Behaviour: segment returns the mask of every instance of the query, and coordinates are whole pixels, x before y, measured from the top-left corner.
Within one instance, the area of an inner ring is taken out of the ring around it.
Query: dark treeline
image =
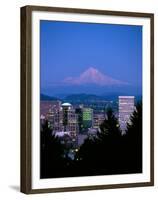
[[[142,172],[142,104],[138,103],[134,112],[131,117],[130,124],[127,125],[127,129],[126,134],[122,135],[119,126],[117,118],[114,115],[112,109],[108,109],[106,118],[100,127],[100,131],[97,133],[97,137],[90,137],[86,139],[84,143],[80,146],[79,150],[76,155],[74,160],[71,160],[67,155],[68,149],[66,149],[65,145],[61,144],[60,139],[56,137],[51,134],[51,130],[48,126],[48,121],[44,124],[41,130],[41,178],[66,177],[81,176],[104,175],[117,174],[140,173]]]

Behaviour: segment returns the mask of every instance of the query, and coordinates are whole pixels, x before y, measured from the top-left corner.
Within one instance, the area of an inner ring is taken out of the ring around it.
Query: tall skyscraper
[[[76,138],[77,134],[77,117],[75,111],[75,110],[72,106],[71,104],[67,103],[63,103],[62,106],[63,119],[63,123],[64,131],[66,131],[70,132],[71,136],[75,138]]]
[[[125,133],[127,127],[127,123],[130,123],[130,117],[132,114],[135,108],[134,101],[135,101],[135,97],[133,96],[119,96],[119,119],[120,129],[122,130],[122,134],[126,134]]]
[[[64,131],[66,131],[68,124],[68,114],[70,109],[71,111],[71,104],[67,103],[63,103],[62,105],[63,113],[63,121]]]

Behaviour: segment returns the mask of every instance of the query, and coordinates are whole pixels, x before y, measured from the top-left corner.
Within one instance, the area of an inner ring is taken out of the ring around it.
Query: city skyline
[[[118,96],[118,103],[117,105],[118,109],[114,112],[112,105],[107,107],[107,101],[104,105],[104,109],[96,110],[90,103],[88,106],[83,104],[77,104],[79,103],[72,104],[68,102],[63,103],[63,102],[58,100],[50,101],[42,101],[40,106],[41,110],[40,113],[41,125],[48,120],[49,126],[52,130],[52,134],[61,139],[65,143],[71,144],[73,148],[77,148],[84,143],[84,140],[88,137],[96,137],[100,130],[100,128],[107,118],[107,114],[110,108],[112,112],[113,112],[119,126],[122,135],[126,134],[127,128],[127,124],[129,123],[135,109],[135,96]],[[95,103],[100,104],[100,101]]]
[[[41,67],[41,92],[50,96],[61,93],[68,93],[68,91],[72,93],[88,93],[101,94],[112,91],[117,92],[125,92],[130,95],[142,95],[142,26],[123,25],[79,23],[69,22],[64,22],[42,21],[40,22],[40,28],[41,40],[40,47],[41,61],[40,59]],[[90,82],[86,82],[86,78],[82,78],[85,72],[87,78],[92,76],[93,72],[95,77]],[[98,81],[99,78],[102,78],[102,82]]]

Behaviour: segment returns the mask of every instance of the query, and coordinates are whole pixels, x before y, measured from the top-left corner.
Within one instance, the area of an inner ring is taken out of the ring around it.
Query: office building
[[[53,111],[58,111],[61,105],[61,102],[59,101],[41,101],[40,104],[40,116],[42,116],[46,118],[47,119],[49,115],[49,111],[50,113],[53,109]]]
[[[61,119],[62,115],[61,108],[61,102],[59,101],[55,101],[51,103],[51,106],[48,111],[47,118],[50,123],[50,128],[54,129],[52,130],[55,131],[62,131],[62,126],[61,128],[62,123]]]
[[[120,128],[122,132],[122,134],[126,134],[125,133],[127,127],[127,123],[130,123],[130,118],[135,108],[134,103],[135,99],[134,96],[119,96],[119,122]]]
[[[105,119],[105,114],[101,113],[95,113],[93,116],[93,128],[94,128],[98,129]]]
[[[76,136],[77,132],[77,119],[76,115],[75,110],[72,106],[72,105],[68,103],[64,103],[60,106],[62,106],[62,110],[63,116],[62,121],[63,123],[64,131],[68,131],[70,132],[72,136]]]
[[[89,108],[83,108],[82,111],[83,127],[83,128],[84,131],[89,130],[87,129],[93,127],[93,109]]]
[[[78,108],[76,108],[76,113],[78,124],[78,133],[81,133],[83,130],[83,116],[82,112],[83,114],[82,109],[81,107]]]

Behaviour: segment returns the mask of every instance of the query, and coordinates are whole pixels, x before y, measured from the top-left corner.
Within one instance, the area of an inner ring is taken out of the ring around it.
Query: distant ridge
[[[61,99],[54,97],[43,94],[40,94],[40,100],[43,101],[56,101]]]
[[[72,101],[70,102],[75,101],[98,101],[103,100],[105,99],[101,96],[92,94],[86,94],[82,93],[84,94],[80,93],[82,94],[71,94],[67,96],[66,96],[65,100],[68,101]]]
[[[100,95],[90,94],[80,93],[78,94],[77,94],[63,95],[64,96],[59,98],[57,97],[53,97],[48,95],[42,94],[40,96],[40,100],[43,101],[56,101],[58,100],[66,102],[76,103],[83,102],[83,103],[86,102],[104,101],[114,101],[112,100],[116,101],[118,100],[118,96],[123,95],[128,96],[132,96],[126,93],[118,93],[104,94]],[[140,95],[134,95],[136,100],[137,101],[138,101],[142,100],[142,96]]]

